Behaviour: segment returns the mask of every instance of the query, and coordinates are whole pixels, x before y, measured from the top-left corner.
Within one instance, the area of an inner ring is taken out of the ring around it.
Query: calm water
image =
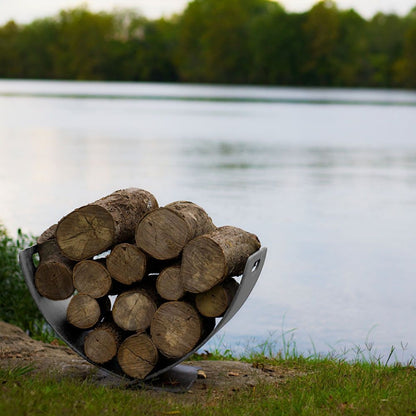
[[[217,225],[231,224],[256,233],[269,251],[263,273],[249,300],[213,343],[240,349],[248,342],[253,346],[268,338],[282,348],[281,331],[290,331],[300,352],[344,350],[358,345],[386,358],[392,345],[396,347],[396,359],[405,361],[416,354],[416,256],[416,93],[391,91],[255,88],[134,84],[0,81],[0,219],[13,234],[19,226],[36,235],[74,208],[120,188],[134,186],[151,190],[162,205],[177,200],[191,200],[203,206]]]

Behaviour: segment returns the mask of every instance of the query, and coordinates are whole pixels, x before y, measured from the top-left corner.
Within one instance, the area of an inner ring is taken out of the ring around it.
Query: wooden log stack
[[[35,276],[35,285],[41,295],[53,300],[70,299],[67,310],[67,321],[84,333],[84,351],[89,360],[100,365],[115,359],[125,374],[133,378],[143,379],[152,372],[180,359],[195,348],[215,328],[215,319],[224,315],[239,287],[235,278],[242,274],[248,257],[260,248],[260,242],[256,236],[241,229],[229,226],[216,228],[208,214],[199,206],[189,201],[177,201],[160,208],[156,199],[150,192],[135,187],[117,191],[99,200],[71,212],[43,233],[37,242],[40,260]]]

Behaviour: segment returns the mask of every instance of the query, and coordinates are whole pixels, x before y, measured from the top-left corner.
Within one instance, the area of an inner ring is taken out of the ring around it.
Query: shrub
[[[20,327],[24,330],[31,336],[35,338],[44,339],[50,338],[52,331],[44,319],[33,300],[27,287],[21,270],[18,261],[18,252],[35,243],[34,237],[24,234],[19,228],[16,239],[11,238],[8,234],[4,226],[0,224],[0,320],[2,320]]]

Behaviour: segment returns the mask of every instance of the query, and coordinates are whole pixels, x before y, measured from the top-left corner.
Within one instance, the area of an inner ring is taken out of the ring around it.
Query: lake
[[[378,357],[384,361],[394,346],[393,358],[404,363],[416,355],[416,256],[416,93],[404,91],[243,87],[129,83],[2,81],[0,85],[0,218],[12,235],[20,227],[26,232],[38,234],[71,210],[121,188],[138,187],[151,191],[163,205],[176,200],[190,200],[204,207],[216,225],[235,225],[257,234],[268,253],[264,269],[252,294],[238,314],[208,346],[215,348],[230,348],[240,352],[248,345],[252,348],[266,341],[278,350],[289,344],[303,354],[331,352],[350,357]]]

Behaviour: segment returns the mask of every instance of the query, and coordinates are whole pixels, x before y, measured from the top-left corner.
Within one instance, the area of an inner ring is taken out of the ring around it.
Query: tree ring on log
[[[74,285],[78,292],[87,294],[95,298],[100,298],[108,294],[112,285],[112,280],[109,272],[102,264],[97,261],[91,260],[85,260],[76,264],[73,270],[73,277]]]
[[[161,260],[166,260],[176,258],[181,252],[188,239],[189,229],[188,225],[184,219],[174,211],[168,208],[159,208],[146,215],[139,223],[136,232],[136,244],[144,251],[156,259]]]
[[[100,364],[106,363],[116,356],[119,344],[119,333],[110,325],[102,324],[87,334],[84,343],[84,351],[87,357],[91,359],[94,362]]]
[[[147,258],[143,251],[133,244],[122,243],[115,246],[106,260],[107,268],[113,278],[119,282],[126,285],[141,281],[145,275],[147,264]]]
[[[99,320],[101,316],[101,309],[99,304],[97,300],[88,295],[84,294],[76,294],[71,300],[68,306],[67,311],[67,321],[76,327],[81,329],[85,329],[92,328]]]
[[[220,245],[211,239],[203,236],[200,236],[190,241],[184,248],[181,266],[181,274],[183,285],[185,290],[192,293],[199,293],[208,291],[223,280],[227,273],[226,268],[226,262],[224,253]]]
[[[87,259],[108,249],[113,243],[115,232],[115,226],[113,218],[109,212],[104,208],[98,205],[90,204],[75,210],[63,218],[58,224],[56,232],[56,237],[58,245],[64,255],[69,258],[76,261]]]
[[[118,361],[123,371],[130,377],[141,379],[145,378],[147,374],[149,374],[157,364],[159,355],[157,349],[149,336],[144,333],[139,333],[126,338],[120,347],[117,356]]]
[[[52,300],[63,300],[68,298],[74,293],[74,288],[72,278],[72,270],[64,264],[59,262],[46,262],[43,264],[41,263],[37,269],[35,275],[35,284],[36,288],[41,295]]]
[[[112,313],[114,321],[121,329],[128,331],[144,331],[149,327],[153,316],[157,308],[156,304],[149,294],[148,294],[143,290],[134,290],[132,291],[124,292],[117,297],[113,307]]]
[[[201,336],[202,332],[202,322],[200,316],[193,306],[185,302],[176,301],[168,302],[161,305],[156,312],[153,317],[150,329],[152,339],[159,351],[167,358],[181,358],[195,347]]]

